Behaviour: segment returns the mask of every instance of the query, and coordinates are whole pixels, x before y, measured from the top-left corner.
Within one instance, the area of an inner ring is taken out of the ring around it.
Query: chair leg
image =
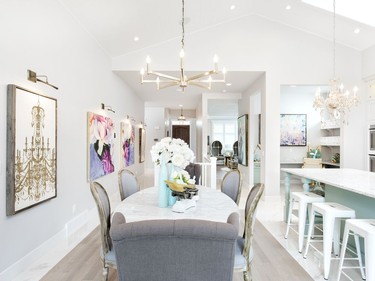
[[[243,275],[244,281],[252,281],[250,280],[249,279],[248,273],[245,269],[245,271],[243,271]]]
[[[109,267],[108,267],[104,265],[103,267],[103,271],[104,281],[107,281],[108,279],[109,271]]]
[[[362,260],[361,250],[360,247],[359,238],[357,234],[354,234],[354,238],[355,242],[357,255],[360,269],[362,279],[364,280],[366,279],[365,275],[364,268]]]

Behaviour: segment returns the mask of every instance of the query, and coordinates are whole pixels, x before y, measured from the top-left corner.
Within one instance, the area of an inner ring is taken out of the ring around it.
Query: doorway
[[[172,138],[179,138],[185,141],[189,146],[190,148],[190,125],[172,125]]]

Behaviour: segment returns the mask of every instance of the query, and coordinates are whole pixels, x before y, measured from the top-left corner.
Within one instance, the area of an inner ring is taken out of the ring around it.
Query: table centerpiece
[[[159,190],[158,203],[159,207],[166,207],[169,205],[173,205],[176,201],[176,197],[172,196],[172,192],[167,186],[165,180],[176,180],[172,177],[175,176],[174,172],[181,172],[195,157],[193,152],[185,141],[178,139],[167,137],[162,139],[151,148],[151,154],[152,160],[155,164],[155,165],[160,167],[159,174]]]

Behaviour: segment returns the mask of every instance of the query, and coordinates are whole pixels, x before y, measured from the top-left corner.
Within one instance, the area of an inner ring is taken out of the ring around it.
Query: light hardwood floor
[[[252,268],[253,272],[253,277],[255,281],[306,281],[313,280],[303,269],[273,237],[264,227],[261,223],[257,222],[255,228],[256,228],[254,242],[254,259]],[[88,236],[41,279],[43,281],[54,281],[58,280],[75,281],[97,281],[102,280],[102,265],[99,256],[100,241],[99,228],[97,228]],[[118,281],[117,277],[116,270],[110,268],[109,281]],[[242,276],[242,272],[234,272],[234,281],[239,281],[243,280]],[[152,281],[152,277],[149,279]]]

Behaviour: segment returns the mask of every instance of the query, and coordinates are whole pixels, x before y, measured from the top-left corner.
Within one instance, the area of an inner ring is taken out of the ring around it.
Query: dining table
[[[197,186],[199,199],[196,202],[196,206],[188,209],[184,213],[179,213],[172,211],[172,205],[164,208],[158,206],[158,187],[151,187],[143,189],[131,195],[117,205],[115,212],[121,212],[125,217],[127,222],[131,222],[147,220],[169,219],[173,220],[182,219],[195,219],[219,222],[226,222],[230,214],[234,212],[239,214],[239,207],[230,197],[218,190],[201,186]],[[188,199],[192,201],[196,199]]]

